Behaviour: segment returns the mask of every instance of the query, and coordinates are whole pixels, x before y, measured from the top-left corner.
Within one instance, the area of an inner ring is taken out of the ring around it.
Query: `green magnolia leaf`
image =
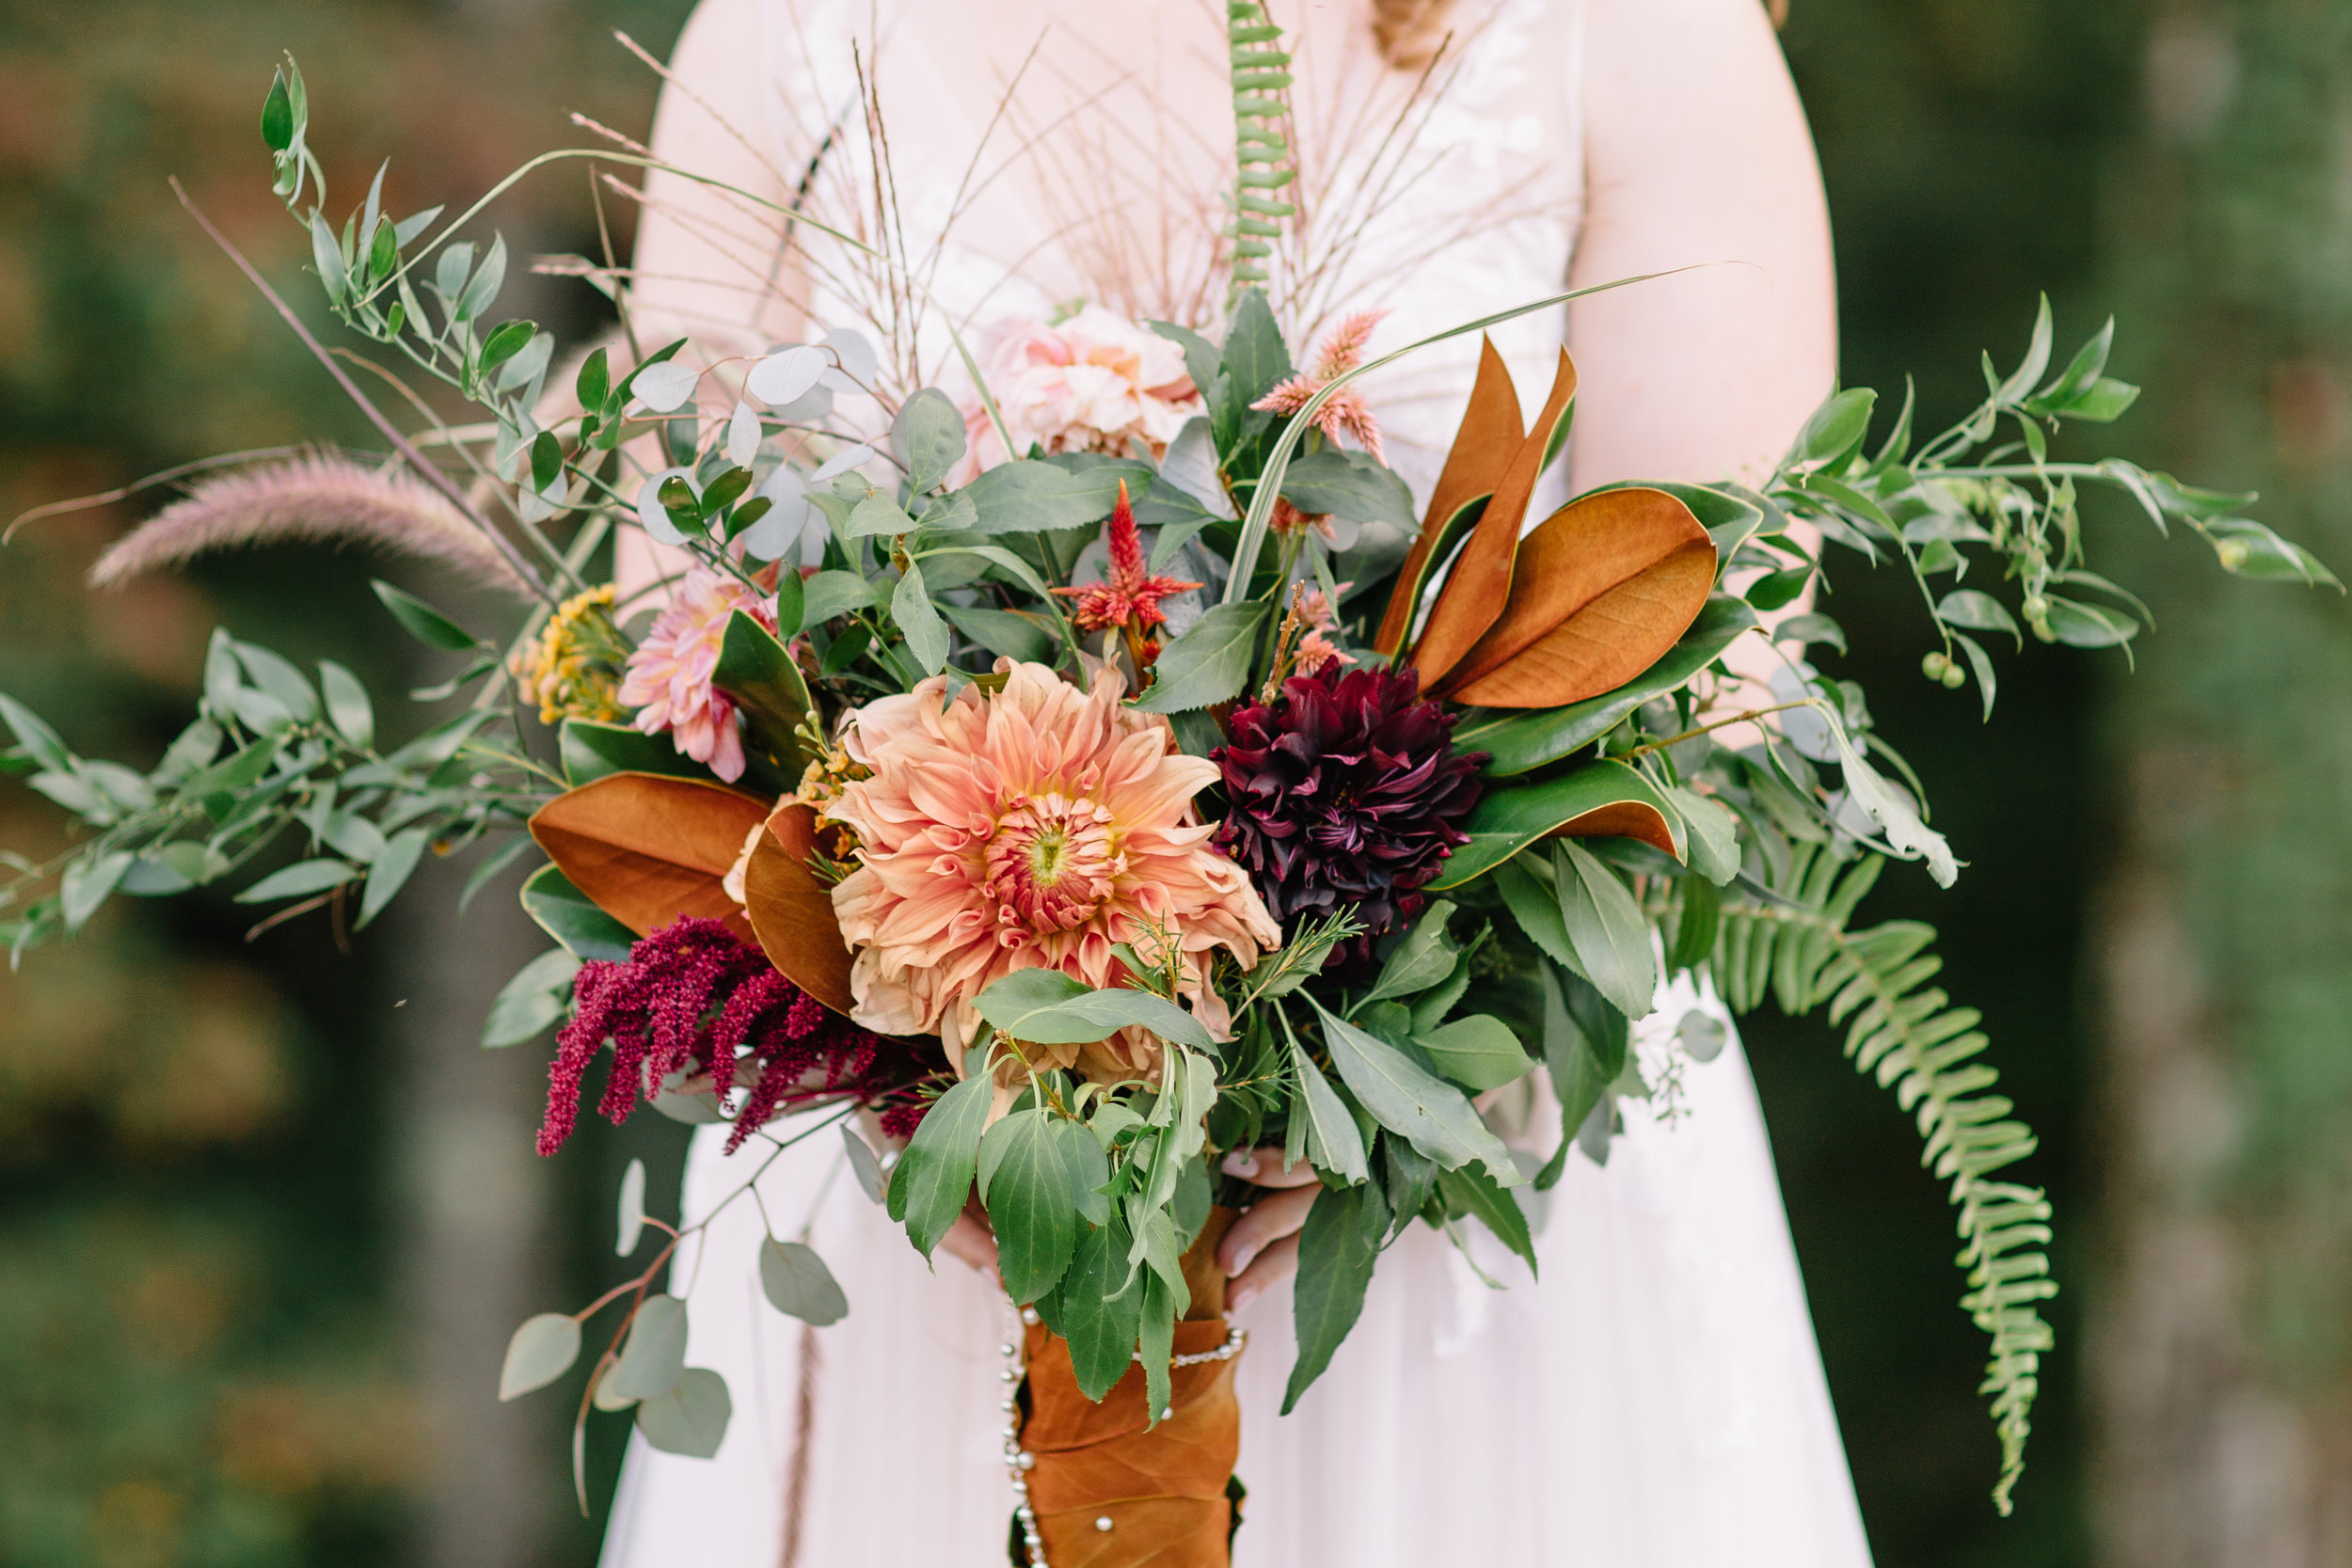
[[[1556,829],[1586,814],[1612,806],[1647,807],[1674,838],[1680,839],[1678,815],[1656,787],[1635,770],[1619,762],[1605,759],[1589,763],[1566,775],[1529,784],[1488,788],[1462,825],[1470,841],[1455,849],[1430,886],[1437,890],[1456,888],[1483,876]]]
[[[646,1218],[644,1208],[647,1174],[642,1158],[632,1158],[623,1175],[616,1197],[616,1256],[626,1259],[634,1253],[641,1240]]]
[[[233,900],[240,903],[259,903],[282,898],[306,896],[347,882],[362,875],[358,867],[332,859],[312,859],[286,866],[236,894]]]
[[[759,1255],[759,1273],[763,1292],[771,1305],[782,1312],[821,1328],[847,1317],[850,1304],[834,1275],[815,1250],[800,1242],[781,1242],[771,1238],[763,1243]]]
[[[499,992],[485,1019],[481,1042],[485,1048],[497,1049],[523,1043],[539,1036],[561,1021],[567,1011],[569,987],[580,965],[580,958],[560,946],[543,954],[524,965]]]
[[[1155,682],[1133,705],[1143,712],[1169,714],[1206,707],[1239,696],[1248,680],[1258,640],[1270,607],[1262,600],[1213,607],[1186,632],[1165,646],[1154,667]]]
[[[1411,492],[1404,481],[1379,461],[1363,452],[1331,448],[1291,460],[1281,480],[1281,495],[1302,512],[1329,515],[1359,523],[1385,523],[1410,530],[1418,526]]]
[[[947,395],[936,388],[924,388],[908,399],[892,425],[893,451],[908,470],[910,490],[919,496],[936,487],[965,453],[967,441],[963,418]]]
[[[374,721],[372,704],[365,688],[350,671],[334,661],[322,659],[319,664],[327,714],[337,732],[357,748],[372,748],[374,737]]]
[[[723,1377],[712,1370],[685,1369],[670,1389],[639,1404],[636,1424],[649,1445],[663,1451],[703,1459],[714,1456],[722,1446],[731,1417],[731,1401]]]
[[[711,683],[736,700],[745,713],[752,747],[795,784],[814,757],[798,731],[814,708],[805,679],[784,642],[753,617],[738,610],[729,617]]]
[[[906,1225],[911,1242],[927,1259],[961,1213],[973,1190],[979,1143],[991,1105],[991,1084],[985,1070],[976,1070],[946,1092],[930,1110],[892,1172],[887,1196],[888,1216]]]
[[[1351,1183],[1363,1181],[1369,1177],[1363,1137],[1353,1117],[1311,1058],[1294,1037],[1290,1043],[1294,1068],[1302,1089],[1292,1114],[1303,1119],[1307,1134],[1305,1152],[1316,1168],[1337,1174]]]
[[[554,1383],[576,1362],[581,1342],[580,1323],[567,1314],[548,1313],[527,1318],[510,1338],[500,1378],[499,1398],[503,1402]]]
[[[484,644],[449,618],[421,600],[380,579],[371,581],[374,594],[408,634],[429,646],[451,651],[470,651]]]
[[[1452,1209],[1476,1216],[1502,1241],[1527,1262],[1532,1272],[1538,1267],[1525,1212],[1516,1198],[1481,1171],[1473,1169],[1439,1171],[1437,1185]]]
[[[1334,1353],[1359,1318],[1378,1252],[1377,1243],[1365,1237],[1364,1212],[1380,1200],[1372,1183],[1320,1192],[1310,1209],[1300,1237],[1297,1275],[1294,1289],[1294,1322],[1298,1353],[1286,1386],[1281,1414],[1289,1414],[1306,1390],[1327,1367]]]
[[[636,940],[635,933],[607,914],[576,887],[552,864],[542,866],[526,880],[518,895],[525,910],[538,925],[578,958],[625,963]]]
[[[622,1354],[604,1382],[617,1397],[643,1400],[658,1397],[675,1386],[683,1370],[688,1340],[688,1319],[684,1302],[671,1293],[649,1294],[638,1310]]]
[[[1647,672],[1616,690],[1557,709],[1531,711],[1493,709],[1471,709],[1455,728],[1454,739],[1457,752],[1487,752],[1490,757],[1482,771],[1493,778],[1522,773],[1566,756],[1599,738],[1645,703],[1680,688],[1721,656],[1733,641],[1757,624],[1754,610],[1741,600],[1720,594],[1710,597],[1681,640]]]
[[[1028,1303],[1054,1288],[1069,1266],[1077,1242],[1076,1173],[1064,1161],[1065,1146],[1054,1130],[1051,1112],[1041,1108],[1009,1114],[989,1129],[979,1144],[977,1183],[997,1238],[999,1274],[1007,1291],[1018,1302]]]
[[[1576,967],[1610,1002],[1632,1020],[1653,1011],[1659,976],[1650,927],[1623,879],[1595,856],[1571,841],[1562,841],[1555,848],[1553,863],[1557,894]]]
[[[950,649],[947,628],[932,605],[924,584],[920,564],[910,562],[892,596],[892,616],[905,636],[907,648],[927,674],[937,674],[945,668]]]
[[[1097,1042],[1124,1027],[1142,1026],[1167,1040],[1208,1051],[1215,1045],[1205,1027],[1181,1006],[1150,992],[1128,989],[1094,990],[1057,970],[1023,970],[992,984],[975,1001],[982,1018],[1010,1037],[1041,1044],[1084,1044]]]
[[[1535,1066],[1511,1030],[1499,1020],[1481,1013],[1412,1036],[1412,1041],[1441,1075],[1473,1093],[1483,1093],[1518,1080]]]
[[[1113,1214],[1108,1223],[1087,1230],[1078,1239],[1072,1260],[1057,1293],[1059,1330],[1067,1339],[1079,1387],[1089,1400],[1100,1401],[1125,1371],[1137,1344],[1144,1296],[1140,1289],[1120,1289],[1129,1276],[1126,1258],[1133,1241],[1122,1219]]]
[[[1421,1152],[1450,1169],[1476,1159],[1510,1185],[1519,1180],[1507,1150],[1459,1090],[1428,1073],[1395,1047],[1333,1015],[1309,993],[1309,1000],[1322,1022],[1326,1044],[1335,1068],[1358,1100],[1379,1123],[1410,1141]]]
[[[670,736],[645,734],[629,725],[600,722],[574,718],[564,720],[559,732],[559,754],[567,785],[577,787],[616,772],[640,772],[697,779],[710,779],[709,769],[680,752]],[[723,651],[720,667],[726,665]]]

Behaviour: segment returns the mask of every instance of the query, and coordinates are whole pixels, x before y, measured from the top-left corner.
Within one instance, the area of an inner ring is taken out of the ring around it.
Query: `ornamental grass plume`
[[[559,1033],[546,1115],[536,1144],[540,1155],[553,1155],[574,1130],[586,1069],[608,1039],[614,1053],[598,1111],[617,1126],[670,1074],[688,1069],[704,1075],[723,1102],[743,1068],[756,1071],[726,1147],[730,1153],[777,1113],[812,1100],[852,1095],[882,1108],[884,1131],[902,1137],[920,1120],[922,1106],[901,1092],[928,1070],[914,1052],[834,1014],[771,967],[759,950],[739,940],[716,920],[684,916],[633,944],[627,962],[587,961],[574,979],[574,1015]]]
[[[455,567],[477,580],[526,594],[529,590],[485,535],[445,499],[402,469],[358,463],[328,452],[312,452],[286,461],[259,465],[207,478],[108,548],[90,569],[91,583],[109,587],[143,573],[230,546],[287,543],[361,543],[421,556]]]
[[[774,600],[715,570],[698,565],[688,570],[672,601],[629,657],[618,701],[639,708],[634,726],[647,735],[670,731],[678,752],[708,766],[720,780],[731,782],[740,777],[746,767],[733,700],[712,685],[728,619],[736,610],[745,611],[772,633],[777,629]]]
[[[1221,949],[1246,969],[1280,938],[1244,871],[1214,847],[1194,799],[1217,774],[1214,764],[1177,752],[1168,721],[1123,707],[1119,673],[1104,668],[1083,691],[1041,665],[1000,659],[1001,692],[969,683],[949,701],[944,677],[858,709],[844,737],[851,756],[872,775],[848,784],[827,813],[857,834],[859,867],[833,890],[833,904],[852,954],[853,1018],[886,1034],[940,1033],[951,1062],[959,1062],[979,1022],[972,1000],[992,982],[1025,968],[1056,968],[1096,989],[1115,986],[1126,973],[1112,945],[1168,935],[1186,963],[1178,990],[1213,1034],[1225,1034],[1231,1020],[1206,978],[1213,954]],[[1052,1048],[1059,1063],[1114,1078],[1150,1072],[1157,1064],[1157,1042],[1132,1031],[1093,1048]]]
[[[1482,753],[1455,754],[1450,737],[1455,718],[1436,702],[1421,700],[1413,673],[1332,666],[1286,679],[1275,700],[1241,706],[1228,719],[1229,744],[1213,752],[1225,784],[1230,811],[1216,839],[1250,875],[1275,918],[1288,930],[1304,918],[1350,913],[1366,930],[1334,951],[1332,964],[1363,958],[1373,939],[1418,915],[1426,901],[1422,892],[1454,847],[1469,841],[1459,825],[1479,799]]]

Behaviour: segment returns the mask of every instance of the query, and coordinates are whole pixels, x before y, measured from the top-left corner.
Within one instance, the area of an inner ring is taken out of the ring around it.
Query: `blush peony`
[[[893,1034],[937,1033],[957,1063],[980,1025],[972,999],[995,980],[1025,968],[1054,967],[1097,989],[1115,985],[1125,974],[1112,944],[1132,942],[1150,962],[1154,930],[1164,931],[1187,958],[1184,997],[1211,1032],[1223,1037],[1231,1021],[1205,975],[1216,949],[1248,967],[1279,942],[1279,932],[1241,868],[1208,842],[1216,828],[1200,820],[1193,797],[1218,776],[1215,764],[1175,752],[1168,721],[1123,708],[1120,676],[1105,670],[1087,692],[1041,665],[999,661],[1006,685],[993,695],[975,683],[946,701],[944,677],[858,709],[844,738],[850,756],[872,776],[848,783],[827,814],[856,832],[860,865],[833,890],[833,905],[852,953],[853,1018],[867,1027]],[[1149,1037],[1133,1033],[1081,1050],[1052,1048],[1064,1067],[1081,1061],[1091,1075],[1121,1078],[1152,1070],[1158,1050]]]
[[[713,570],[698,565],[689,570],[672,600],[628,659],[625,678],[616,698],[623,705],[639,708],[634,727],[649,735],[669,731],[679,752],[707,765],[718,778],[731,782],[741,776],[746,765],[732,699],[712,686],[728,619],[735,610],[743,610],[772,631],[776,629],[774,601]]]
[[[994,329],[981,353],[983,374],[1016,449],[1009,453],[976,394],[963,404],[970,446],[955,483],[963,483],[985,468],[1028,452],[1033,444],[1048,453],[1078,451],[1128,454],[1133,439],[1162,452],[1188,419],[1205,408],[1176,343],[1098,306],[1088,306],[1056,325],[1035,321],[1011,321]]]

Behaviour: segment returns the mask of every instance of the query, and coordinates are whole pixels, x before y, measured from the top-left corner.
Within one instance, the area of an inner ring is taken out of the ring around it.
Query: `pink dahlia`
[[[1221,947],[1246,969],[1279,942],[1279,932],[1241,868],[1209,843],[1216,825],[1201,822],[1193,798],[1219,776],[1216,764],[1176,752],[1168,721],[1123,707],[1120,676],[1106,669],[1085,692],[1041,665],[998,661],[1007,684],[993,695],[972,684],[946,702],[944,678],[861,707],[845,737],[850,754],[873,776],[849,784],[828,813],[858,834],[860,866],[833,890],[834,907],[852,953],[853,1018],[887,1034],[938,1033],[956,1062],[979,1025],[973,999],[992,982],[1025,968],[1056,968],[1097,989],[1125,978],[1112,945],[1132,942],[1150,962],[1161,932],[1188,958],[1181,993],[1212,1033],[1223,1036],[1231,1020],[1206,978],[1214,952]],[[1148,1072],[1157,1062],[1152,1040],[1133,1032],[1065,1056],[1105,1077]]]
[[[700,565],[691,568],[671,601],[628,660],[617,701],[638,708],[634,726],[648,735],[670,731],[678,752],[708,766],[719,779],[733,782],[746,767],[732,699],[712,685],[728,619],[738,610],[749,614],[772,632],[777,627],[773,597],[764,597],[734,578]]]
[[[1011,457],[1026,456],[1033,444],[1046,452],[1089,451],[1126,454],[1138,439],[1158,453],[1204,405],[1186,371],[1182,350],[1175,342],[1098,306],[1089,305],[1057,325],[1016,320],[993,328],[981,353],[983,373],[1015,449],[1009,452],[976,394],[963,404],[970,453],[955,478],[958,484]]]

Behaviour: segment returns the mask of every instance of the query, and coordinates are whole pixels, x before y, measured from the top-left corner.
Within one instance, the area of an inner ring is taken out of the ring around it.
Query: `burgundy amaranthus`
[[[574,978],[575,1014],[560,1032],[538,1153],[551,1156],[574,1130],[583,1080],[591,1060],[609,1038],[614,1053],[598,1111],[617,1125],[668,1075],[689,1066],[706,1074],[722,1101],[735,1084],[739,1065],[756,1070],[726,1147],[730,1153],[783,1108],[818,1098],[856,1095],[881,1110],[883,1130],[894,1136],[910,1135],[925,1106],[901,1091],[930,1070],[919,1051],[866,1030],[828,1009],[773,968],[756,948],[740,941],[717,920],[685,916],[634,943],[627,962],[586,961]]]
[[[1365,957],[1372,938],[1415,916],[1426,902],[1422,893],[1454,847],[1469,841],[1458,826],[1481,796],[1476,771],[1485,754],[1455,755],[1450,737],[1455,719],[1436,702],[1420,700],[1415,673],[1333,666],[1285,680],[1274,704],[1253,703],[1234,710],[1228,722],[1229,744],[1211,753],[1221,768],[1230,809],[1215,842],[1248,870],[1274,917],[1290,930],[1300,919],[1349,912],[1368,929],[1334,953],[1334,964]]]

